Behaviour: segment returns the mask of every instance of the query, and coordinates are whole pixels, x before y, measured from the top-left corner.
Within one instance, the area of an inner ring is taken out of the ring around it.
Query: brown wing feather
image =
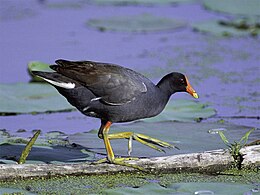
[[[146,77],[134,71],[117,65],[111,64],[101,63],[89,61],[78,61],[74,62],[63,60],[58,60],[55,62],[59,65],[52,65],[51,68],[63,75],[79,82],[86,87],[92,91],[95,95],[108,104],[117,105],[123,104],[131,101],[135,98],[142,93],[146,92],[146,87],[143,82],[145,80],[149,81]]]

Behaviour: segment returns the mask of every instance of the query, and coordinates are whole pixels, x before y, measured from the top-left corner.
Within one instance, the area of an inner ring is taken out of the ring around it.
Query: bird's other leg
[[[110,127],[112,123],[109,121],[106,122],[102,121],[101,122],[101,126],[98,133],[98,137],[102,139],[103,139],[107,154],[107,159],[110,163],[111,162],[115,159],[114,155],[110,142],[108,138],[108,134]]]
[[[101,123],[101,126],[98,133],[98,137],[102,139],[103,139],[107,154],[107,159],[102,159],[96,162],[96,163],[100,163],[107,162],[107,161],[113,164],[116,164],[130,167],[135,168],[141,170],[143,170],[144,169],[140,167],[135,165],[129,164],[125,162],[124,161],[136,159],[137,158],[115,158],[114,153],[111,146],[109,139],[109,135],[108,134],[110,127],[112,123],[113,122],[108,121],[104,122],[103,120]]]

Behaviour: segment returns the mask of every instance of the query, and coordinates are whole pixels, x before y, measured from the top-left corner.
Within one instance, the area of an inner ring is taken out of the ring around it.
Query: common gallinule
[[[129,158],[115,158],[109,139],[129,139],[128,150],[129,156],[132,149],[132,139],[159,151],[163,151],[160,147],[170,148],[174,146],[166,142],[141,134],[130,132],[124,132],[113,134],[108,134],[111,124],[121,122],[126,122],[155,116],[162,112],[168,101],[171,95],[177,92],[187,92],[195,98],[199,97],[189,83],[187,77],[180,73],[176,72],[169,73],[161,79],[157,85],[156,85],[143,75],[132,70],[118,65],[113,64],[88,61],[69,61],[60,59],[56,61],[56,65],[49,65],[56,72],[47,72],[33,71],[34,74],[40,77],[55,87],[67,100],[71,104],[76,107],[79,111],[85,115],[101,119],[101,126],[98,133],[98,137],[103,139],[107,153],[107,159],[99,162],[107,161],[111,163],[129,166],[139,168],[132,165],[125,163]]]

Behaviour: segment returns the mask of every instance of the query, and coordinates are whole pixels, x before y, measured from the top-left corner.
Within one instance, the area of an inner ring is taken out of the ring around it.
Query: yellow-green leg
[[[99,137],[103,139],[105,146],[107,154],[107,158],[100,160],[94,163],[103,163],[108,161],[109,162],[113,164],[121,165],[130,167],[135,168],[140,170],[144,170],[144,169],[138,166],[134,165],[124,162],[124,161],[137,159],[139,158],[115,158],[111,145],[109,140],[109,136],[108,134],[110,127],[112,123],[108,121],[104,124],[103,122],[100,128],[99,135]]]
[[[98,134],[99,138],[103,139],[107,153],[107,158],[98,161],[94,163],[98,163],[109,162],[115,164],[127,166],[143,170],[142,168],[125,162],[124,161],[137,159],[139,158],[115,158],[112,148],[110,144],[110,139],[127,139],[129,140],[128,145],[128,153],[130,156],[130,154],[132,150],[132,141],[133,139],[160,152],[164,152],[164,150],[156,146],[158,146],[168,148],[172,148],[176,147],[168,143],[155,138],[150,137],[143,134],[141,134],[130,132],[123,132],[112,134],[108,134],[110,127],[112,123],[108,121],[109,122],[106,122],[102,121],[100,129]]]

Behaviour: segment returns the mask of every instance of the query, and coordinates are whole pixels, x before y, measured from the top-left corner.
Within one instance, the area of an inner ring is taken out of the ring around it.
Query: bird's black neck
[[[174,88],[173,90],[169,79],[167,79],[168,77],[168,75],[165,76],[158,82],[157,86],[161,91],[161,92],[169,98],[170,96],[176,92],[178,91],[176,90],[175,92]]]

